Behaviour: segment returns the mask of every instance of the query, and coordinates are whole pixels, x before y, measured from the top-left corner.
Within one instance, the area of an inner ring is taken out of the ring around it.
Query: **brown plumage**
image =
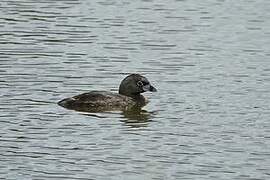
[[[156,90],[149,82],[146,78],[138,74],[131,74],[124,79],[121,83],[119,87],[119,94],[105,91],[92,91],[85,93],[69,98],[64,99],[58,102],[59,105],[68,109],[72,109],[80,111],[95,112],[109,111],[122,110],[128,110],[134,108],[139,108],[145,106],[148,102],[145,97],[140,94],[144,92],[149,91],[155,92]]]

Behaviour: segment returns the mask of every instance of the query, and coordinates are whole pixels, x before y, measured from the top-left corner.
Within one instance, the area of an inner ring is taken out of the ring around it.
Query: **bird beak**
[[[151,85],[150,84],[150,88],[149,91],[153,92],[157,92],[157,89]]]
[[[143,86],[143,89],[146,93],[146,91],[155,92],[157,91],[157,89],[151,85],[149,84]]]

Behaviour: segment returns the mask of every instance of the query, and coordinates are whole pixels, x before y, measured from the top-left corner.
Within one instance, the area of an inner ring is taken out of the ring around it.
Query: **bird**
[[[156,92],[158,90],[153,86],[151,85],[147,78],[139,74],[130,74],[122,80],[119,87],[118,93],[106,91],[97,91],[95,90],[80,94],[72,97],[66,98],[58,102],[58,106],[59,105],[65,108],[79,111],[94,112],[117,111],[125,111],[136,108],[141,108],[146,105],[149,101],[141,94],[148,91],[152,92]]]

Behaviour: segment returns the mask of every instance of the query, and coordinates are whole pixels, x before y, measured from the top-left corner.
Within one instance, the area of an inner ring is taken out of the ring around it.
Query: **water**
[[[86,1],[78,0],[48,1],[22,0],[18,1],[1,1],[0,10],[0,147],[0,179],[164,179],[248,179],[265,180],[270,178],[270,90],[270,22],[270,2],[266,0],[233,1],[227,0],[210,0],[199,2],[194,0],[144,1]],[[130,114],[121,112],[89,114],[67,110],[56,105],[56,101],[90,90],[103,90],[116,91],[121,80],[130,72],[145,74],[159,92],[146,95],[151,101],[141,114]]]

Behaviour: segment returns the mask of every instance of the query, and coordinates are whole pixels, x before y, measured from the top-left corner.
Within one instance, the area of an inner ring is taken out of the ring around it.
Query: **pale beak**
[[[143,89],[146,93],[146,91],[155,92],[157,91],[157,89],[151,85],[149,84],[143,86]]]

